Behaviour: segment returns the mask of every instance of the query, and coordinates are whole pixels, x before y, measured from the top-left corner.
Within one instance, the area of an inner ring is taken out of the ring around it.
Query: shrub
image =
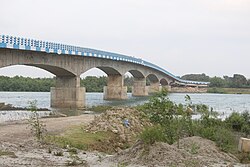
[[[139,108],[145,112],[153,123],[158,126],[147,129],[142,133],[141,137],[143,141],[149,144],[152,144],[157,141],[165,141],[170,144],[172,144],[177,141],[181,138],[195,135],[212,140],[213,141],[224,151],[228,151],[232,150],[236,148],[235,138],[231,129],[226,126],[225,122],[217,118],[218,113],[214,111],[207,106],[203,104],[195,105],[192,104],[191,99],[188,95],[185,98],[186,104],[184,105],[181,104],[177,105],[168,99],[166,92],[161,92],[155,96],[147,103]],[[236,113],[229,117],[226,122],[231,125],[239,125],[240,129],[250,133],[250,116],[248,113],[244,113],[244,117]],[[192,120],[192,115],[193,111],[201,114],[201,118],[198,120]],[[249,125],[243,127],[242,129],[243,125]],[[248,122],[249,124],[243,123]],[[236,128],[235,126],[232,127]]]
[[[214,125],[215,126],[204,126],[203,124],[199,123],[194,125],[196,126],[196,131],[195,135],[200,136],[207,139],[214,141],[218,147],[222,150],[226,152],[233,150],[236,148],[236,140],[234,135],[232,131],[226,127]]]
[[[245,123],[245,121],[241,114],[236,112],[233,112],[229,117],[225,119],[225,121],[229,127],[236,131],[238,131],[238,132],[242,130],[242,128]]]
[[[164,134],[164,129],[162,127],[158,125],[159,126],[154,126],[146,128],[145,129],[140,135],[139,137],[145,144],[150,145],[154,144],[156,142],[165,142],[166,140],[166,136]]]
[[[236,140],[234,135],[232,131],[226,128],[222,128],[218,127],[216,132],[215,135],[215,141],[218,147],[223,151],[228,152],[233,150],[236,149]]]

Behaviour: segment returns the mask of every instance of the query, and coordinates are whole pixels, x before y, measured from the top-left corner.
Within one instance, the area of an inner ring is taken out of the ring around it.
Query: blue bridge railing
[[[138,64],[152,68],[162,72],[169,76],[175,80],[181,83],[190,84],[204,85],[208,85],[210,83],[208,82],[203,82],[193,81],[183,80],[164,69],[158,66],[144,60],[130,56],[114,53],[93,49],[74,46],[56,43],[44,41],[25,38],[16,37],[5,35],[0,35],[0,48],[4,48],[17,49],[34,51],[51,53],[62,54],[75,55],[84,56],[95,57],[114,60],[115,61],[123,61]]]

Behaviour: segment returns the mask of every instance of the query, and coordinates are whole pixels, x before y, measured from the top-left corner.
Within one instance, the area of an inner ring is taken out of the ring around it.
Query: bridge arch
[[[89,69],[97,68],[106,73],[108,77],[107,86],[104,86],[103,91],[104,89],[104,99],[112,100],[113,99],[126,99],[127,97],[127,87],[124,87],[123,77],[124,77],[118,70],[112,67],[104,66],[97,66]]]
[[[146,77],[149,79],[150,83],[158,83],[159,81],[158,77],[154,74],[150,74]]]
[[[150,94],[158,92],[160,89],[160,84],[159,79],[156,75],[151,73],[151,74],[148,75],[147,78],[149,80],[148,93]]]
[[[162,78],[160,81],[161,86],[165,86],[169,85],[168,81],[166,80],[168,79]]]
[[[127,72],[131,73],[131,75],[135,78],[145,78],[145,77],[142,72],[141,72],[138,70],[130,70]]]
[[[146,86],[146,78],[142,72],[138,70],[132,69],[133,70],[128,70],[127,73],[130,73],[133,77],[133,78],[132,95],[135,96],[147,96],[148,94],[148,92]]]
[[[64,68],[59,67],[55,66],[48,65],[42,64],[20,64],[16,63],[18,64],[13,64],[1,66],[0,68],[3,68],[8,67],[21,65],[22,66],[27,66],[34,67],[44,70],[53,74],[57,76],[64,76],[75,77],[76,75],[76,74]]]
[[[99,66],[97,67],[95,67],[101,70],[107,74],[108,76],[113,75],[121,75],[119,76],[123,75],[117,70],[111,67]]]

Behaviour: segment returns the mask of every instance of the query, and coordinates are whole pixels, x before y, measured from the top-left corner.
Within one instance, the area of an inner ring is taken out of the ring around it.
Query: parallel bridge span
[[[38,67],[46,70],[56,75],[56,87],[51,88],[51,107],[83,107],[85,104],[85,88],[80,86],[80,75],[92,68],[98,68],[105,72],[108,76],[108,84],[104,89],[104,99],[127,99],[127,89],[123,84],[123,80],[125,72],[129,72],[134,76],[134,81],[132,94],[135,96],[145,96],[160,89],[160,85],[169,89],[171,89],[171,85],[199,86],[204,87],[208,85],[208,82],[202,82],[183,80],[164,69],[156,65],[144,60],[130,56],[93,49],[55,43],[38,40],[16,37],[5,35],[0,35],[0,68],[3,67],[13,65],[26,65]],[[147,88],[146,84],[146,76],[151,81],[151,85]]]

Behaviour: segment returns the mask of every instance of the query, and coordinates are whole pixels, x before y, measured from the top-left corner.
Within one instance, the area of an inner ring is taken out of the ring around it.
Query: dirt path
[[[9,123],[1,124],[0,125],[0,141],[5,142],[3,141],[14,143],[21,143],[31,139],[32,138],[29,127],[28,126],[28,121],[18,121]],[[44,124],[46,125],[46,129],[47,129],[49,133],[59,133],[64,131],[68,128],[75,125],[86,124],[93,120],[94,119],[94,115],[90,115],[86,114],[86,115],[75,116],[69,117],[51,118],[47,118],[41,119]]]
[[[28,121],[17,121],[15,122],[0,124],[0,167],[25,167],[29,166],[33,167],[56,166],[68,166],[67,163],[73,161],[71,156],[66,149],[57,148],[56,146],[42,145],[38,142],[35,139],[31,134],[30,130],[28,126]],[[72,126],[77,125],[84,125],[88,123],[94,119],[94,115],[89,115],[85,115],[68,117],[54,118],[48,118],[42,119],[42,123],[46,124],[46,128],[50,134],[58,134],[62,133]],[[87,152],[81,151],[76,155],[89,164],[86,166],[100,166],[99,159],[106,156],[101,154],[97,152]],[[56,156],[52,153],[63,151],[63,156]],[[111,166],[108,161],[107,164],[103,164],[103,162],[101,166]],[[51,149],[52,154],[47,150]],[[8,155],[4,155],[7,151]],[[80,166],[84,166],[83,164]]]

